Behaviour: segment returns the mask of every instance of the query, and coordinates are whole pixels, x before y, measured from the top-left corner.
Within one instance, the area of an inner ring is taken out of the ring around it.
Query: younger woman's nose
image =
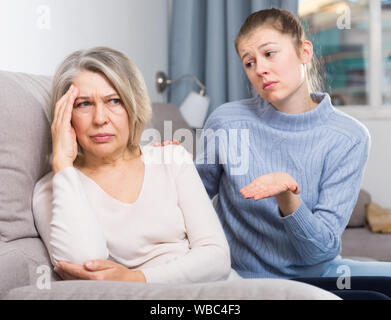
[[[265,64],[261,63],[257,63],[256,68],[256,73],[258,76],[262,76],[268,74],[269,71],[267,66]]]

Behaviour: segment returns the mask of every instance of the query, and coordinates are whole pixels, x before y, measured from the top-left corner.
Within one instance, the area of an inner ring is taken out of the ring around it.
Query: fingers
[[[58,263],[57,264],[54,269],[54,271],[60,275],[64,280],[86,280],[91,279],[91,273],[86,270],[85,270],[83,266],[66,262],[63,261]]]
[[[251,183],[239,190],[245,197],[249,197],[253,196],[257,189],[261,187],[261,185],[254,183],[256,182],[251,182]]]
[[[255,185],[254,183],[250,183],[250,184],[240,189],[240,192],[246,199],[251,198],[260,198],[263,196],[262,192],[264,188],[263,186],[259,185]]]
[[[272,186],[260,185],[251,185],[251,184],[247,186],[240,189],[240,193],[242,194],[245,199],[253,198],[254,200],[258,200],[278,195],[279,194],[285,192],[290,191],[295,194],[299,194],[301,192],[299,186],[295,185],[288,186],[288,190],[281,190]]]
[[[71,85],[70,89],[67,91],[69,91],[67,99],[63,103],[60,114],[59,115],[59,119],[60,123],[70,123],[71,119],[74,102],[78,94],[78,90],[75,86]]]
[[[73,105],[74,101],[76,98],[78,94],[78,89],[72,85],[71,85],[67,92],[60,98],[56,104],[54,113],[53,126],[57,126],[62,123],[65,110],[69,107],[68,111],[68,113],[70,108],[70,115],[71,115],[71,110],[73,109]],[[76,96],[72,97],[72,94]],[[70,106],[71,103],[72,107],[71,109]]]
[[[263,175],[253,180],[252,182],[240,189],[240,192],[246,199],[251,198],[255,200],[259,200],[261,199],[279,195],[290,191],[294,194],[300,194],[300,189],[297,183],[288,173],[282,172],[277,172]]]
[[[271,194],[264,191],[258,190],[242,190],[240,191],[244,198],[247,199],[253,198],[254,200],[258,200],[269,197],[270,195]]]
[[[63,270],[57,267],[55,267],[54,270],[60,277],[61,279],[66,280],[79,280],[79,279],[69,274]]]
[[[60,111],[62,108],[63,104],[66,99],[68,99],[68,95],[70,94],[71,86],[66,93],[58,100],[55,106],[53,122],[53,125],[57,125],[59,119]]]
[[[171,144],[179,145],[180,143],[180,142],[176,140],[171,140],[173,141],[169,140],[166,140],[162,142],[162,145],[165,146]]]
[[[57,263],[54,270],[63,280],[104,280],[107,278],[107,274],[108,270],[121,266],[113,261],[107,260],[91,260],[86,262],[83,266],[62,261]]]
[[[115,264],[115,263],[109,260],[90,260],[85,263],[84,266],[87,270],[94,271],[104,270],[112,268]]]
[[[154,141],[153,146],[165,146],[171,144],[180,145],[180,142],[176,140],[164,140],[164,141],[160,143],[161,142],[155,142]]]
[[[181,143],[179,141],[175,140],[165,140],[161,143],[157,141],[152,144],[152,145],[156,147],[159,146],[166,146],[171,144],[176,145],[180,145]],[[193,153],[189,152],[188,153],[192,160],[194,160],[194,156]]]
[[[289,187],[289,189],[292,193],[297,194],[299,194],[301,191],[298,185],[293,185]]]

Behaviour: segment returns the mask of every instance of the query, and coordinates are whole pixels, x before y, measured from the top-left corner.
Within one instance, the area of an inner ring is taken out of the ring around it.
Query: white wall
[[[362,185],[363,188],[370,192],[373,201],[384,207],[391,208],[391,159],[391,120],[360,120],[368,129],[371,135],[372,144],[369,158],[366,170],[364,174]]]
[[[158,94],[155,89],[154,79],[156,71],[161,70],[167,72],[168,60],[168,0],[0,0],[0,37],[1,41],[0,60],[0,70],[14,71],[38,74],[53,75],[56,67],[67,55],[76,50],[102,45],[111,47],[127,54],[139,67],[145,78],[151,99],[155,101],[162,102],[166,100],[165,95]]]

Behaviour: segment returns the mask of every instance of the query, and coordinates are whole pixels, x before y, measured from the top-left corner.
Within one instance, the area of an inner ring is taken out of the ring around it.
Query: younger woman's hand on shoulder
[[[154,141],[153,146],[164,146],[172,144],[176,145],[180,145],[180,142],[176,140],[164,140],[164,141],[160,143],[161,142],[155,142]]]
[[[76,134],[71,122],[72,113],[74,102],[79,93],[78,89],[75,86],[71,85],[69,89],[58,101],[55,106],[53,122],[51,126],[52,140],[52,162],[53,172],[56,173],[64,168],[68,166],[73,166],[73,163],[77,156],[78,151],[77,147]]]
[[[295,194],[300,194],[300,189],[297,183],[288,173],[282,172],[275,172],[277,173],[272,173],[261,176],[255,179],[249,184],[241,189],[240,192],[245,198],[253,198],[254,200],[258,200],[270,197],[277,196],[288,191],[290,191]]]
[[[153,146],[164,146],[162,147],[169,145],[181,145],[181,143],[179,141],[175,140],[164,140],[164,141],[160,143],[161,142],[155,142],[154,141]],[[190,152],[188,152],[192,159],[193,159],[193,154]]]

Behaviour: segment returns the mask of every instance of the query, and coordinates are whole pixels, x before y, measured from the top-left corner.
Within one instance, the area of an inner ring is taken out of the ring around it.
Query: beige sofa
[[[391,234],[373,233],[366,225],[366,214],[367,206],[372,200],[370,195],[367,191],[362,189],[348,225],[342,236],[342,246],[341,255],[344,257],[352,257],[363,260],[391,261]]]
[[[49,77],[20,73],[0,71],[0,252],[0,299],[9,299],[154,299],[210,299],[214,300],[235,299],[339,299],[336,295],[307,284],[288,280],[257,279],[213,282],[209,283],[178,285],[147,284],[106,281],[61,281],[54,272],[46,249],[34,225],[31,204],[33,188],[36,182],[50,170],[51,139],[48,104],[51,79]],[[153,104],[154,115],[150,125],[162,134],[164,120],[171,120],[173,129],[188,128],[176,107],[168,104]]]

